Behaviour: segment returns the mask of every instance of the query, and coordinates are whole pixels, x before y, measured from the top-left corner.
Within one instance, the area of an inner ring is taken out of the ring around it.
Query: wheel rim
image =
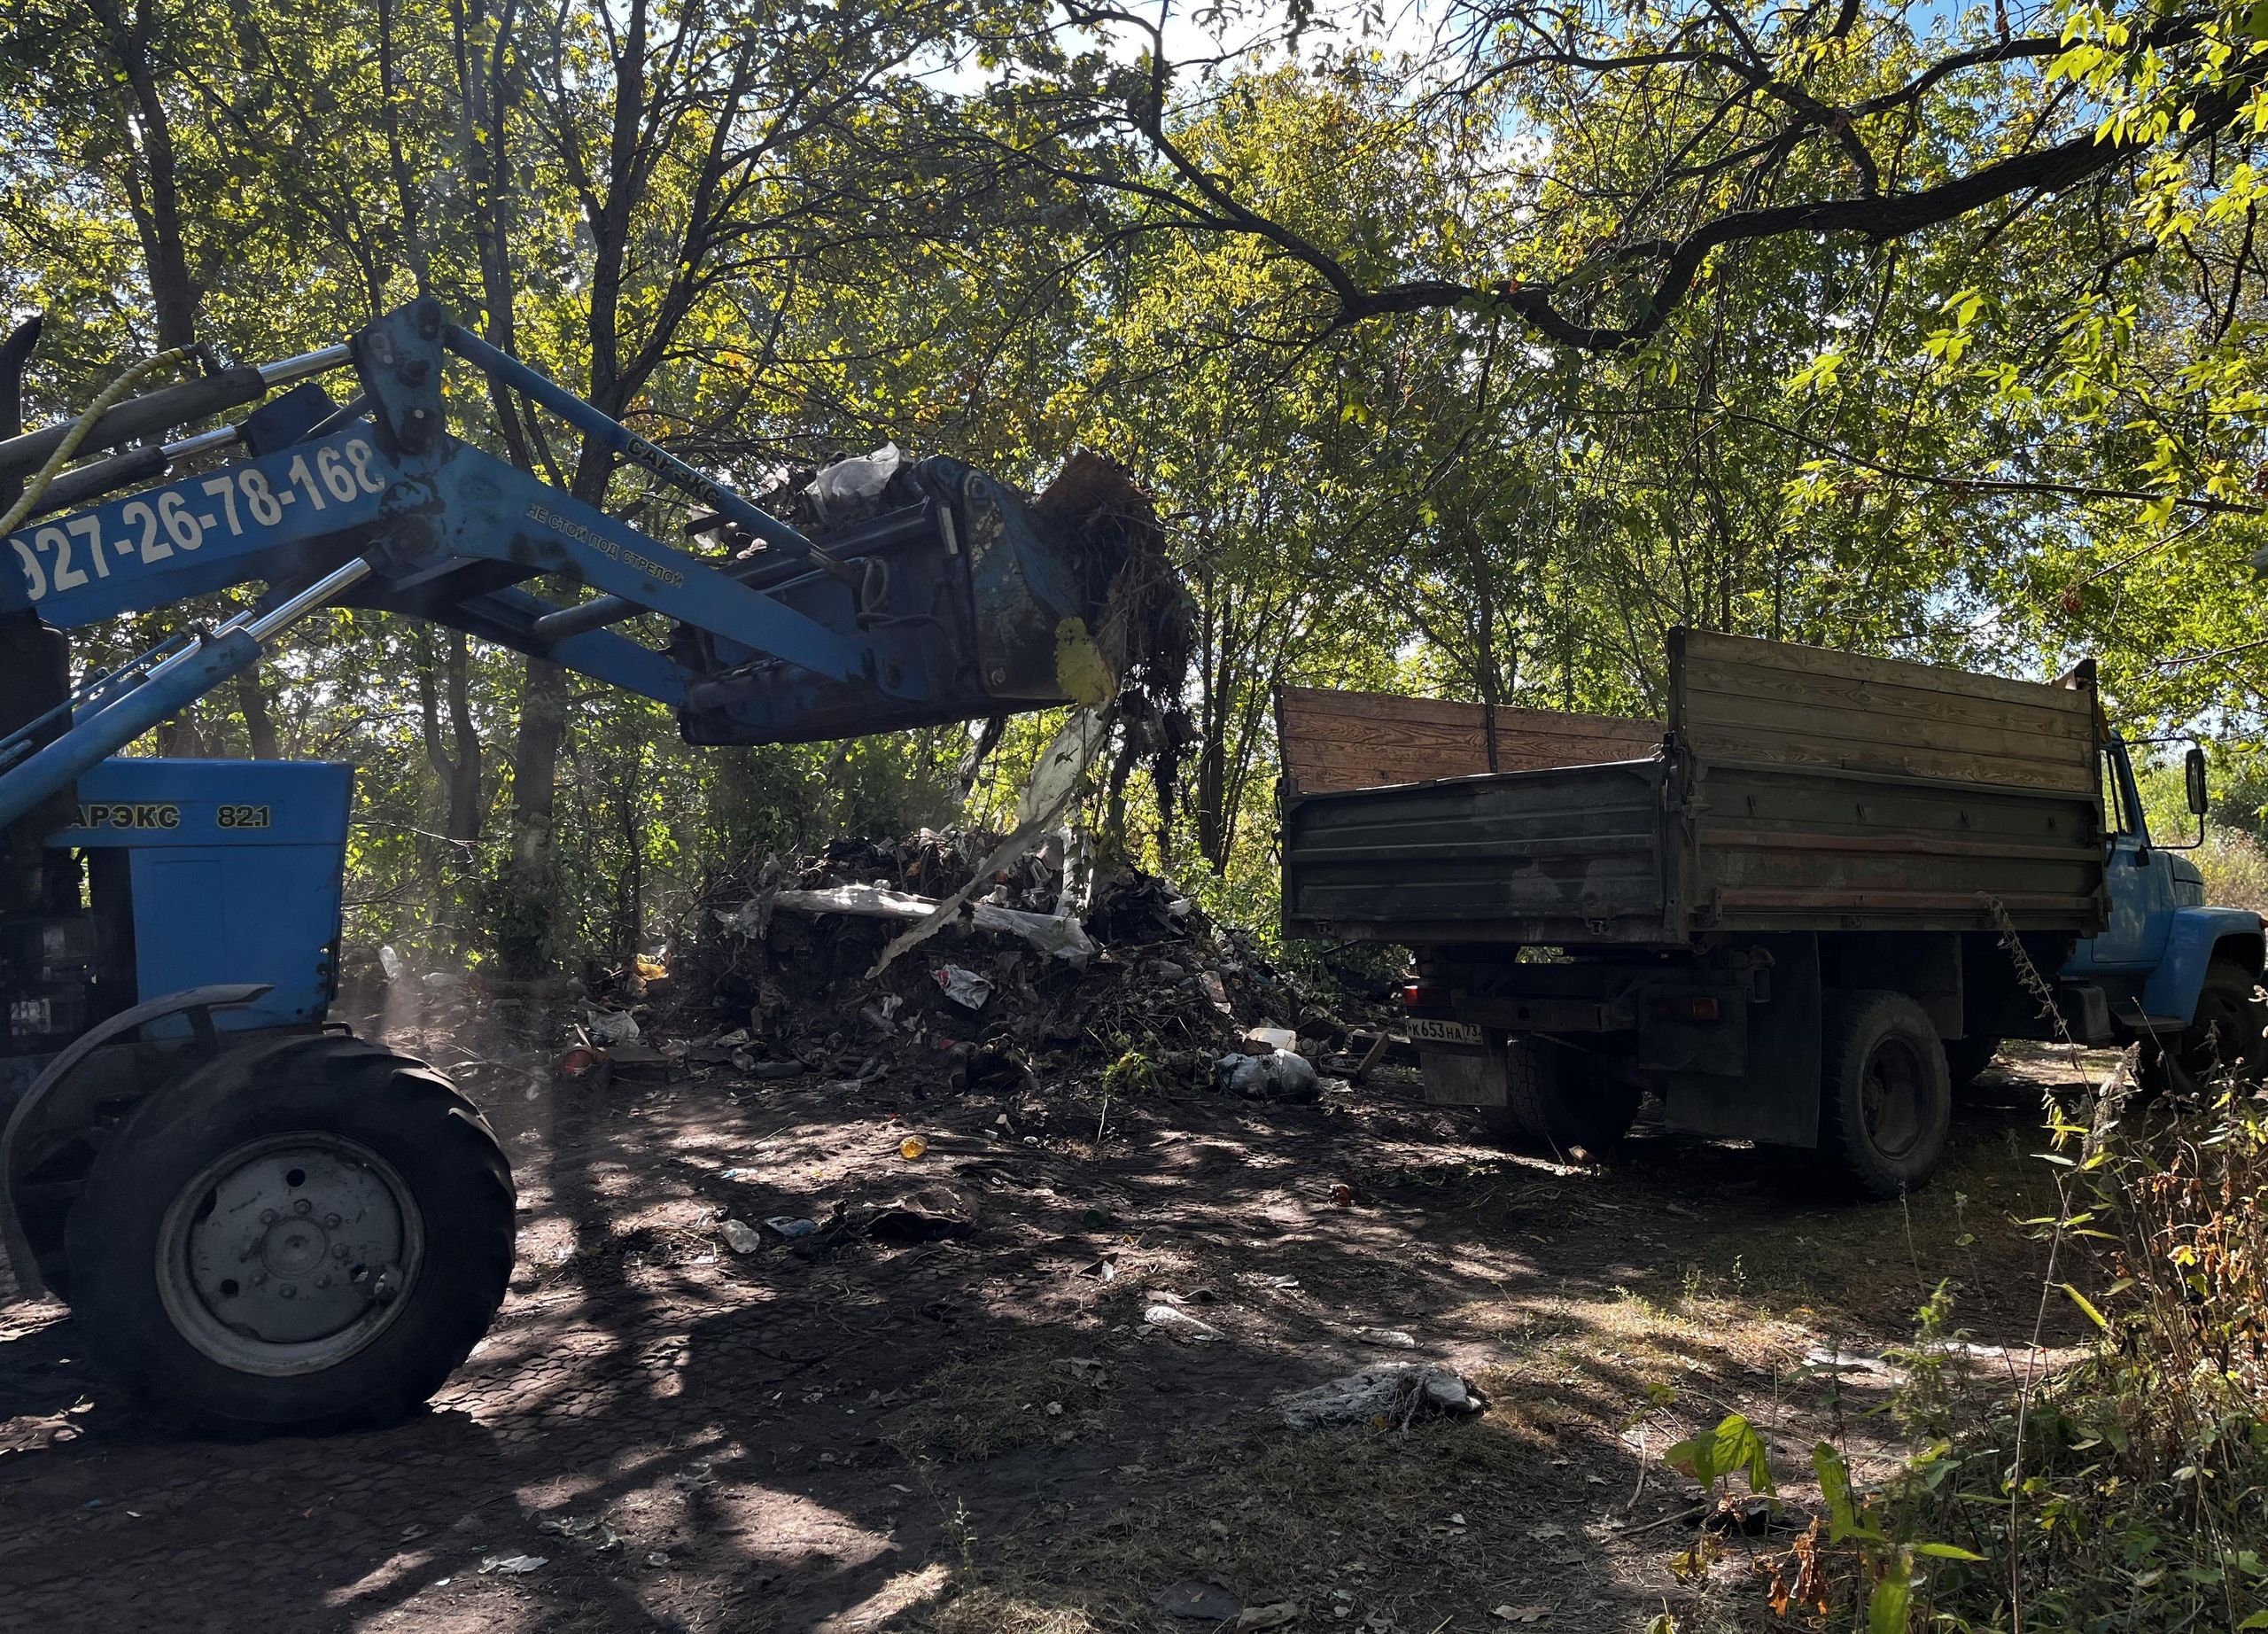
[[[1895,1160],[1909,1155],[1923,1136],[1927,1073],[1919,1051],[1905,1039],[1887,1038],[1879,1041],[1868,1057],[1861,1085],[1861,1112],[1868,1142],[1879,1155]]]
[[[307,1373],[332,1367],[368,1345],[396,1319],[416,1282],[422,1261],[423,1222],[413,1196],[393,1167],[363,1144],[327,1132],[293,1132],[245,1143],[214,1160],[175,1195],[159,1232],[156,1272],[162,1301],[178,1332],[208,1358],[237,1371],[268,1376]]]

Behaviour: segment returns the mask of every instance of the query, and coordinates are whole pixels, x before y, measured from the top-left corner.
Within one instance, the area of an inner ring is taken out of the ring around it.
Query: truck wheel
[[[312,1431],[389,1422],[428,1398],[478,1342],[502,1299],[514,1259],[515,1194],[508,1163],[478,1110],[423,1063],[346,1037],[299,1035],[284,1043],[238,1047],[136,1109],[102,1150],[66,1234],[77,1313],[97,1353],[155,1404],[238,1427]]]
[[[1926,1184],[1942,1158],[1950,1121],[1952,1091],[1946,1054],[1933,1023],[1915,1000],[1893,991],[1858,991],[1832,996],[1823,1031],[1821,1109],[1819,1149],[1847,1187],[1868,1198],[1890,1199]]]
[[[2145,1041],[2141,1075],[2147,1090],[2203,1095],[2225,1075],[2243,1085],[2256,1085],[2268,1069],[2268,1043],[2264,1043],[2264,1026],[2268,1024],[2268,1008],[2257,996],[2258,979],[2249,969],[2228,960],[2210,960],[2202,979],[2193,1022],[2170,1047]]]
[[[1492,1132],[1509,1143],[1527,1145],[1565,1155],[1577,1148],[1592,1156],[1604,1155],[1626,1134],[1637,1112],[1642,1093],[1635,1087],[1615,1084],[1588,1057],[1542,1039],[1513,1039],[1507,1047],[1507,1105],[1501,1109],[1483,1109]]]
[[[1943,1044],[1952,1085],[1956,1090],[1966,1088],[1987,1070],[1997,1056],[2001,1042],[1999,1038],[1986,1035],[1973,1035],[1959,1040],[1947,1041]]]

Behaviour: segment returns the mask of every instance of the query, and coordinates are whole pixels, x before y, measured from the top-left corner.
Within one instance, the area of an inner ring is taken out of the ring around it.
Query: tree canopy
[[[681,455],[756,491],[781,467],[897,440],[1036,485],[1082,445],[1121,458],[1155,492],[1191,586],[1195,757],[1169,798],[1135,779],[1125,844],[1231,914],[1263,923],[1271,906],[1272,687],[1290,681],[1619,712],[1658,707],[1663,634],[1681,624],[2044,674],[2093,652],[2131,725],[2204,728],[2241,774],[2258,759],[2268,653],[2248,556],[2261,545],[2261,197],[2268,27],[2251,7],[1687,4],[1657,8],[1438,0],[1401,13],[1238,3],[1200,12],[913,0],[374,0],[342,7],[291,0],[22,0],[0,54],[0,284],[13,312],[49,315],[31,384],[34,422],[72,412],[130,358],[180,344],[257,362],[322,345],[421,292]],[[362,767],[353,887],[355,942],[529,967],[657,945],[711,868],[832,834],[998,813],[1050,723],[1014,722],[982,768],[961,728],[812,748],[690,751],[659,711],[449,633],[359,613],[308,630],[280,661],[167,728],[167,749],[350,757]],[[450,386],[465,434],[649,529],[675,526],[680,503],[526,402],[469,375]],[[184,607],[82,637],[89,664],[204,611]]]

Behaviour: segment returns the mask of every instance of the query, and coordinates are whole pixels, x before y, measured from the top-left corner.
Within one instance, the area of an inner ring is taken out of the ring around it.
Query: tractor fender
[[[210,1019],[212,1010],[249,1006],[272,990],[268,984],[221,984],[179,991],[138,1004],[92,1027],[56,1055],[25,1090],[0,1134],[0,1241],[24,1296],[39,1299],[50,1292],[18,1210],[14,1192],[31,1133],[40,1127],[43,1112],[72,1078],[101,1047],[122,1042],[152,1023],[184,1015],[206,1054],[217,1047],[217,1036]]]
[[[2249,910],[2210,906],[2177,908],[2158,963],[2147,980],[2142,998],[2142,1010],[2151,1017],[2176,1017],[2185,1028],[2192,1022],[2207,967],[2218,953],[2258,975],[2263,970],[2264,944],[2262,917]]]

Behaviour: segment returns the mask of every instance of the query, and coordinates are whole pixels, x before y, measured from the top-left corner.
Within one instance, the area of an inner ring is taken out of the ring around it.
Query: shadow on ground
[[[2019,1226],[2053,1189],[2035,1162],[2038,1088],[2021,1068],[1995,1076],[1965,1109],[1946,1179],[1907,1203],[1841,1208],[1775,1186],[1753,1152],[1640,1130],[1613,1165],[1581,1169],[1491,1149],[1461,1115],[1425,1106],[1409,1073],[1300,1107],[1192,1097],[1099,1104],[1082,1091],[948,1097],[885,1081],[854,1096],[730,1081],[500,1093],[490,1106],[523,1183],[521,1266],[497,1327],[424,1415],[373,1435],[229,1443],[184,1436],[142,1417],[76,1353],[68,1315],[47,1305],[0,1308],[0,1420],[51,1426],[0,1457],[0,1629],[520,1630],[1203,1629],[1153,1609],[1150,1597],[1176,1580],[1218,1581],[1247,1603],[1300,1602],[1310,1626],[1437,1634],[1505,1626],[1499,1606],[1558,1629],[1635,1628],[1681,1591],[1662,1565],[1683,1544],[1691,1487],[1661,1467],[1661,1447],[1733,1410],[1767,1428],[1791,1479],[1818,1426],[1860,1410],[1865,1382],[1793,1376],[1810,1350],[1894,1342],[1941,1280],[1977,1339],[2028,1343],[2038,1315],[2038,1247]],[[1363,1366],[1410,1358],[1448,1363],[1480,1381],[1493,1404],[1475,1420],[1301,1433],[1281,1427],[1270,1398]],[[863,1241],[807,1261],[779,1241],[735,1256],[717,1220],[810,1217],[922,1184],[948,1187],[975,1217],[967,1234],[928,1241]],[[1144,1328],[1146,1310],[1174,1301],[1223,1337],[1185,1345]],[[909,1128],[933,1141],[918,1163],[897,1155]],[[1367,1343],[1363,1329],[1407,1333],[1408,1350]]]

